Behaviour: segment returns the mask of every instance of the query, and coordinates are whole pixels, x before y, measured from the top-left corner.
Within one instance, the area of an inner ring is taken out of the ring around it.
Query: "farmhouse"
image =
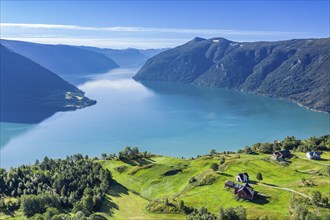
[[[238,195],[238,197],[243,199],[252,200],[254,199],[255,192],[254,192],[253,188],[248,185],[244,184],[241,188],[237,189],[235,189],[234,193]]]
[[[307,152],[306,155],[307,158],[312,159],[320,159],[321,157],[321,153],[319,152]]]
[[[247,183],[249,180],[249,175],[246,173],[239,173],[236,178],[237,181]]]
[[[224,185],[229,188],[234,188],[234,194],[237,194],[238,198],[241,198],[247,200],[253,200],[255,195],[255,191],[253,189],[248,183],[244,183],[243,185],[237,184],[233,182],[228,180],[229,181],[226,181]]]
[[[272,159],[274,160],[283,161],[291,155],[289,150],[280,150],[282,151],[277,151],[272,154]]]

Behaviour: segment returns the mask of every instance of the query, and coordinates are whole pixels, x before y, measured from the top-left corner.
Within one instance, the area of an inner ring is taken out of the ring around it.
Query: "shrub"
[[[262,181],[263,179],[262,175],[259,171],[256,176],[256,178],[258,181]]]
[[[208,174],[204,176],[199,182],[199,186],[210,185],[211,185],[215,182],[216,178],[215,176],[211,174]]]
[[[147,210],[154,213],[181,213],[185,210],[181,207],[180,206],[180,202],[178,205],[176,202],[172,201],[170,202],[167,197],[166,199],[155,200],[148,203],[146,207]]]
[[[121,166],[119,166],[114,168],[117,172],[122,173],[127,169],[127,166],[123,165]]]
[[[220,159],[220,163],[221,165],[225,163],[225,158],[222,156]]]
[[[211,169],[215,171],[217,171],[219,167],[219,165],[215,163],[212,163],[210,166]]]
[[[319,205],[320,202],[321,204],[321,200],[322,196],[320,192],[319,191],[316,191],[312,192],[312,197],[311,195],[312,199],[312,203],[315,205]]]
[[[189,181],[189,183],[193,183],[197,181],[195,177],[192,177]]]
[[[244,207],[240,206],[238,207],[229,207],[226,209],[225,209],[222,207],[219,208],[219,212],[218,219],[221,220],[229,220],[233,219],[238,220],[246,220],[246,209]]]
[[[218,218],[212,213],[208,212],[208,211],[205,207],[201,207],[198,209],[193,209],[193,210],[189,215],[188,214],[186,219],[189,220],[215,220]]]

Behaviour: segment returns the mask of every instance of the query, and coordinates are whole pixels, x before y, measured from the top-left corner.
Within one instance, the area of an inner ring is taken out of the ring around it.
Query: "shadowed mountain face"
[[[124,67],[139,67],[143,65],[148,59],[157,54],[161,52],[167,50],[165,49],[150,49],[142,50],[130,48],[131,49],[108,49],[104,48],[88,47],[83,46],[79,48],[103,54],[116,62],[119,66]]]
[[[105,55],[73,46],[63,45],[50,45],[33,43],[18,41],[1,40],[1,44],[9,49],[30,59],[53,72],[62,76],[76,74],[82,74],[89,73],[87,74],[105,72],[118,66],[114,61]]]
[[[63,111],[74,110],[86,107],[95,104],[96,102],[85,97],[83,92],[74,86],[65,81],[54,73],[25,57],[9,50],[0,44],[1,54],[1,108],[1,122],[11,122],[36,123],[41,121],[58,111]]]
[[[242,43],[234,42],[221,38],[206,39],[196,38],[191,41],[181,46],[163,52],[148,60],[140,70],[134,77],[135,80],[163,81],[189,83],[201,86],[214,87],[222,87],[255,93],[277,98],[283,98],[300,104],[312,109],[330,112],[330,79],[328,74],[330,67],[330,60],[329,56],[330,46],[330,38],[322,39],[315,39],[293,40],[273,42],[249,42]]]

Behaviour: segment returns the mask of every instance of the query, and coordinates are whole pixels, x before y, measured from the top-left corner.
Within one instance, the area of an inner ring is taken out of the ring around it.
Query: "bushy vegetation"
[[[119,166],[115,168],[116,171],[120,173],[123,173],[127,168],[127,166],[123,165],[121,166]]]
[[[187,215],[187,220],[246,220],[246,209],[241,206],[237,207],[231,207],[225,208],[221,207],[220,206],[218,215],[209,212],[205,207],[201,207],[198,209],[194,209],[191,213]]]
[[[318,151],[326,150],[330,150],[330,135],[323,135],[325,136],[317,137],[310,137],[309,139],[303,140],[296,139],[295,137],[291,136],[292,137],[287,137],[282,141],[275,141],[272,143],[267,142],[263,143],[257,143],[252,145],[251,147],[247,146],[242,150],[239,150],[240,153],[244,153],[248,154],[255,153],[263,153],[270,154],[276,151],[278,151],[282,149],[291,150],[299,152]]]
[[[212,163],[210,166],[211,169],[215,171],[217,171],[219,167],[220,166],[216,163]]]
[[[60,200],[58,196],[45,194],[42,194],[38,195],[23,195],[21,198],[21,209],[26,216],[30,217],[37,213],[41,213],[45,212],[46,208],[50,207],[57,208],[60,206]]]
[[[79,154],[68,157],[64,160],[59,159],[55,160],[46,157],[40,164],[38,160],[34,165],[27,166],[23,165],[17,168],[11,168],[8,172],[1,168],[0,177],[0,187],[1,197],[14,197],[19,198],[21,209],[26,216],[32,216],[37,213],[43,213],[49,207],[59,208],[63,207],[68,208],[73,208],[74,212],[82,211],[87,217],[100,207],[101,202],[112,181],[112,176],[109,170],[103,169],[101,165]],[[1,209],[11,211],[7,205],[4,202]]]
[[[145,151],[146,152],[140,152],[138,148],[139,147],[133,147],[127,146],[121,151],[119,151],[118,156],[119,159],[122,160],[137,160],[143,158],[147,158],[151,157],[151,154]]]
[[[208,211],[207,208],[203,207],[198,208],[200,209],[194,209],[188,214],[186,219],[189,220],[215,220],[217,219],[216,215]]]
[[[318,191],[314,191],[312,194],[312,200],[311,200],[293,195],[291,195],[290,202],[290,215],[291,219],[296,220],[323,220],[330,219],[330,215],[329,211],[321,214],[320,213],[317,207],[317,206],[321,206],[328,207],[328,198],[324,197],[323,199],[321,193]]]
[[[262,181],[263,179],[262,175],[259,171],[256,176],[256,178],[258,181]]]
[[[170,202],[168,198],[163,198],[165,199],[160,199],[149,202],[146,208],[148,211],[156,213],[183,213],[184,211],[184,205],[183,201],[177,201],[171,200]]]
[[[233,220],[231,219],[240,220],[246,220],[246,209],[244,207],[240,206],[238,207],[231,207],[225,208],[221,207],[219,208],[219,212],[218,219],[221,220]]]
[[[116,153],[109,153],[111,154],[103,153],[101,155],[101,159],[104,160],[120,160],[125,161],[145,159],[149,158],[153,155],[151,153],[146,151],[142,152],[140,152],[138,147],[134,147],[126,146],[124,149],[118,152],[118,156]]]

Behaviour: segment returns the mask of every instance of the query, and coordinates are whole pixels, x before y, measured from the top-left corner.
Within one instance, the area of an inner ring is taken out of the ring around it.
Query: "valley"
[[[0,220],[278,220],[330,220],[330,39],[329,35],[330,1],[319,0],[253,1],[129,1],[107,0],[44,1],[0,0]]]

